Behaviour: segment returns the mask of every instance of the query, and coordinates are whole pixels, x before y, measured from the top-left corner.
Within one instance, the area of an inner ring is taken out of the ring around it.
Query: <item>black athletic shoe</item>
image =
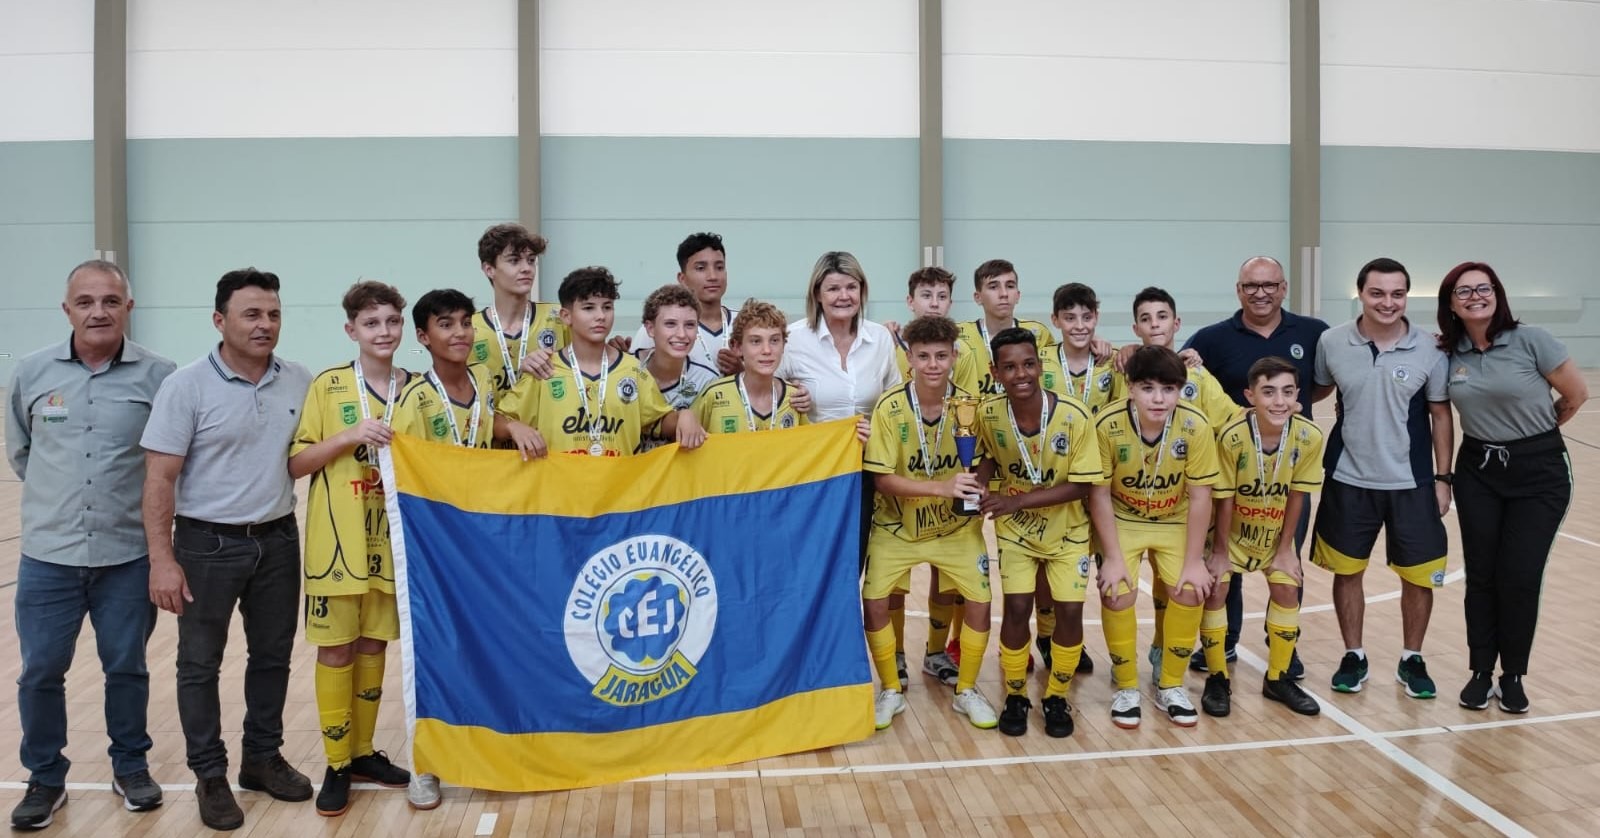
[[[1209,671],[1205,658],[1204,649],[1198,649],[1191,655],[1189,669],[1194,672],[1204,673]],[[1233,645],[1228,645],[1225,650],[1225,658],[1228,663],[1233,663],[1237,661],[1237,652]]]
[[[1264,679],[1262,695],[1270,700],[1282,703],[1295,713],[1310,716],[1320,714],[1320,704],[1295,682],[1286,676],[1278,679]]]
[[[1305,672],[1305,668],[1298,654],[1297,649],[1292,652],[1291,660],[1285,674],[1291,681],[1301,681],[1306,677]]]
[[[1050,637],[1041,636],[1036,638],[1035,645],[1039,652],[1042,665],[1043,671],[1048,673],[1052,668],[1053,662],[1052,645],[1052,641]]]
[[[1032,708],[1031,702],[1025,695],[1011,694],[1006,697],[1004,708],[999,718],[999,730],[1004,734],[1011,736],[1021,736],[1026,733],[1028,725],[1028,716]]]
[[[1459,698],[1459,703],[1461,707],[1474,710],[1482,710],[1487,709],[1494,691],[1492,673],[1484,671],[1473,672],[1471,679],[1461,691]]]
[[[1231,683],[1228,677],[1220,673],[1212,673],[1207,677],[1202,695],[1201,707],[1206,714],[1213,717],[1227,717],[1231,711]]]
[[[237,782],[243,789],[266,792],[275,799],[291,802],[305,801],[312,797],[312,789],[308,778],[288,764],[281,755],[276,754],[264,760],[242,763]]]
[[[1529,711],[1529,701],[1523,688],[1520,675],[1509,675],[1503,674],[1500,678],[1497,692],[1499,697],[1499,707],[1506,712],[1516,714],[1523,714]]]
[[[197,778],[195,791],[200,817],[204,825],[214,830],[225,831],[236,829],[243,825],[244,817],[242,810],[238,805],[226,776]]]
[[[327,768],[321,788],[316,798],[315,807],[318,814],[325,817],[335,817],[343,814],[348,810],[351,779],[351,769],[348,765],[341,769]]]
[[[1065,738],[1071,736],[1074,730],[1074,725],[1070,705],[1065,698],[1057,696],[1043,698],[1042,709],[1045,721],[1045,731],[1048,736],[1055,738]]]
[[[409,785],[411,777],[410,772],[393,764],[383,751],[375,751],[366,755],[355,757],[348,766],[352,779],[359,781],[366,781],[392,788],[403,788]]]
[[[163,799],[162,789],[153,779],[148,770],[140,770],[115,776],[112,785],[112,791],[124,799],[124,808],[130,811],[140,812],[152,810],[162,805]]]
[[[1093,674],[1095,666],[1093,661],[1086,649],[1084,649],[1081,654],[1075,670],[1075,674]]]
[[[29,782],[23,798],[11,812],[11,827],[16,830],[32,830],[45,828],[53,822],[54,813],[67,802],[67,793],[64,786],[50,786],[35,782]]]
[[[1421,655],[1412,655],[1401,660],[1397,668],[1396,680],[1404,685],[1406,694],[1411,698],[1424,699],[1433,699],[1436,695],[1436,685],[1428,674],[1425,663]]]

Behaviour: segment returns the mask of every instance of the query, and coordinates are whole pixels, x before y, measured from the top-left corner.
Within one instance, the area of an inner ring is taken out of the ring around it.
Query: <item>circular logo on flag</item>
[[[1305,352],[1303,346],[1297,343],[1291,345],[1290,350],[1290,354],[1293,359],[1298,360],[1303,359]]]
[[[575,666],[593,687],[592,696],[615,706],[637,706],[671,695],[689,685],[714,634],[718,607],[715,581],[708,563],[694,547],[672,536],[649,534],[622,540],[593,554],[578,573],[567,602],[564,623],[567,652]]]

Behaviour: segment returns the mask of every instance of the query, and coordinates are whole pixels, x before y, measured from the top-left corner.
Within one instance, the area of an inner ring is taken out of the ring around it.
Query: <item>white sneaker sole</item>
[[[903,700],[893,712],[888,720],[880,724],[875,720],[875,730],[879,731],[888,729],[892,724],[895,717],[905,712],[907,705]]]
[[[111,786],[112,791],[117,795],[122,798],[124,809],[131,812],[136,812],[151,811],[162,806],[163,800],[158,798],[154,803],[142,806],[133,803],[128,797],[124,789],[113,779]]]
[[[1126,730],[1132,730],[1137,729],[1141,726],[1142,716],[1124,717],[1120,717],[1113,715],[1112,722],[1116,727]]]
[[[11,828],[15,832],[31,832],[41,830],[51,825],[53,821],[55,813],[61,809],[67,801],[68,797],[68,793],[64,791],[54,804],[50,811],[42,821],[37,823],[26,826],[17,826],[14,822]]]

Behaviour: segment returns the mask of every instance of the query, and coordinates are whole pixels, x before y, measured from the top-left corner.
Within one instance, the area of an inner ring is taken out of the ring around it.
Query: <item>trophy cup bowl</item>
[[[959,460],[964,470],[971,472],[975,455],[978,411],[980,400],[969,396],[956,396],[946,400],[946,410],[950,412],[953,422],[954,430],[953,434]],[[953,507],[956,514],[966,516],[978,515],[979,510],[978,500],[967,498],[958,498],[953,501]]]

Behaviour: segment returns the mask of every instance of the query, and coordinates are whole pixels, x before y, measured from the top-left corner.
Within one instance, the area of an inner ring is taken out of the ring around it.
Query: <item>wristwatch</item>
[[[1440,474],[1436,474],[1432,477],[1434,481],[1448,485],[1453,485],[1453,474],[1449,473],[1444,473]]]

